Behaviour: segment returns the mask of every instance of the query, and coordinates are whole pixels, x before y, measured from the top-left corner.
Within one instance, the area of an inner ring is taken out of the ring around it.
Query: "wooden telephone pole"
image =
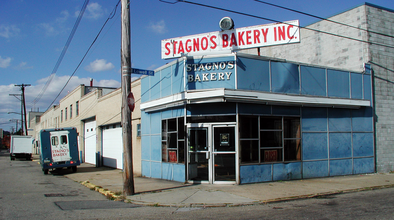
[[[132,109],[129,104],[130,97],[132,97],[131,88],[131,63],[130,40],[130,0],[121,0],[121,36],[121,52],[122,80],[121,84],[122,96],[122,127],[123,149],[123,193],[125,196],[134,194],[133,164],[132,159],[132,137],[131,133],[132,131],[131,127]],[[134,99],[132,104],[134,105]]]
[[[25,135],[28,135],[27,119],[26,114],[27,114],[26,112],[25,95],[25,87],[30,86],[32,85],[30,84],[23,84],[19,85],[14,85],[21,87],[22,94],[21,95],[21,110],[22,126],[22,134],[23,132],[23,125],[25,128]],[[24,121],[24,126],[23,124]]]

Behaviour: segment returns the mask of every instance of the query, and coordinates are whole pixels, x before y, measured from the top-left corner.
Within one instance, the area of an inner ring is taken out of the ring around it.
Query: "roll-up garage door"
[[[119,124],[114,124],[116,125],[112,125],[104,126],[102,130],[103,132],[102,137],[103,143],[103,165],[106,166],[121,169],[123,169],[123,154],[122,133],[122,129]]]
[[[85,124],[84,136],[85,140],[84,139],[85,151],[85,162],[88,163],[92,164],[96,164],[96,121],[86,121]]]

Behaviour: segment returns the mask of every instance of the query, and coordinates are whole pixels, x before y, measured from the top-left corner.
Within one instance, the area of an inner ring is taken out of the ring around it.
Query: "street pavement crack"
[[[185,202],[185,201],[194,195],[198,192],[198,190],[196,191],[191,195],[186,198],[179,203],[181,203]]]

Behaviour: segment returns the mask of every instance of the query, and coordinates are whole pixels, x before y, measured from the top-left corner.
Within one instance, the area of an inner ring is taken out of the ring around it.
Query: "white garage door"
[[[123,169],[123,154],[122,133],[122,129],[119,124],[115,124],[117,125],[113,125],[105,126],[103,128],[103,139],[102,137],[103,143],[103,165],[106,166],[121,169]]]
[[[84,142],[85,146],[85,162],[88,163],[92,164],[96,164],[96,121],[88,121],[90,122],[85,122],[84,138],[85,138]]]

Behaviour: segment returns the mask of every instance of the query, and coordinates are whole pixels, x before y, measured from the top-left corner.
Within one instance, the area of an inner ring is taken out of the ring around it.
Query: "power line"
[[[390,36],[390,35],[373,31],[350,25],[332,20],[328,19],[315,15],[303,12],[293,9],[282,6],[259,0],[253,0],[260,3],[265,4],[287,10],[301,14],[312,17],[330,22],[348,27],[360,30],[365,31],[379,35],[387,37],[394,38],[394,36]]]
[[[85,11],[87,6],[89,2],[89,0],[85,0],[84,5],[83,5],[81,10],[76,21],[72,30],[61,53],[53,70],[46,83],[40,92],[37,96],[33,101],[33,105],[35,105],[41,98],[46,91],[55,75],[65,55],[70,44],[77,29]]]
[[[112,12],[111,12],[109,16],[103,25],[93,41],[84,55],[74,71],[69,78],[61,90],[56,97],[48,107],[47,109],[49,109],[56,100],[60,95],[68,84],[71,79],[79,68],[86,57],[90,50],[97,40],[101,33],[104,28],[109,20],[113,18],[116,13],[116,10],[120,2],[120,0],[119,0]]]
[[[260,19],[270,21],[276,23],[288,24],[285,22],[279,21],[277,20],[259,16],[245,13],[232,10],[204,4],[192,2],[184,0],[178,0],[175,2],[170,2],[162,0],[159,0],[159,1],[170,4],[174,4],[180,2],[196,5],[208,8],[215,9],[232,13],[246,16]],[[352,40],[356,41],[373,45],[381,46],[385,47],[392,48],[394,49],[394,46],[387,45],[374,42],[367,41],[350,37],[345,36],[332,33],[315,29],[301,26],[293,25],[293,26],[320,33],[330,35],[336,37]]]

